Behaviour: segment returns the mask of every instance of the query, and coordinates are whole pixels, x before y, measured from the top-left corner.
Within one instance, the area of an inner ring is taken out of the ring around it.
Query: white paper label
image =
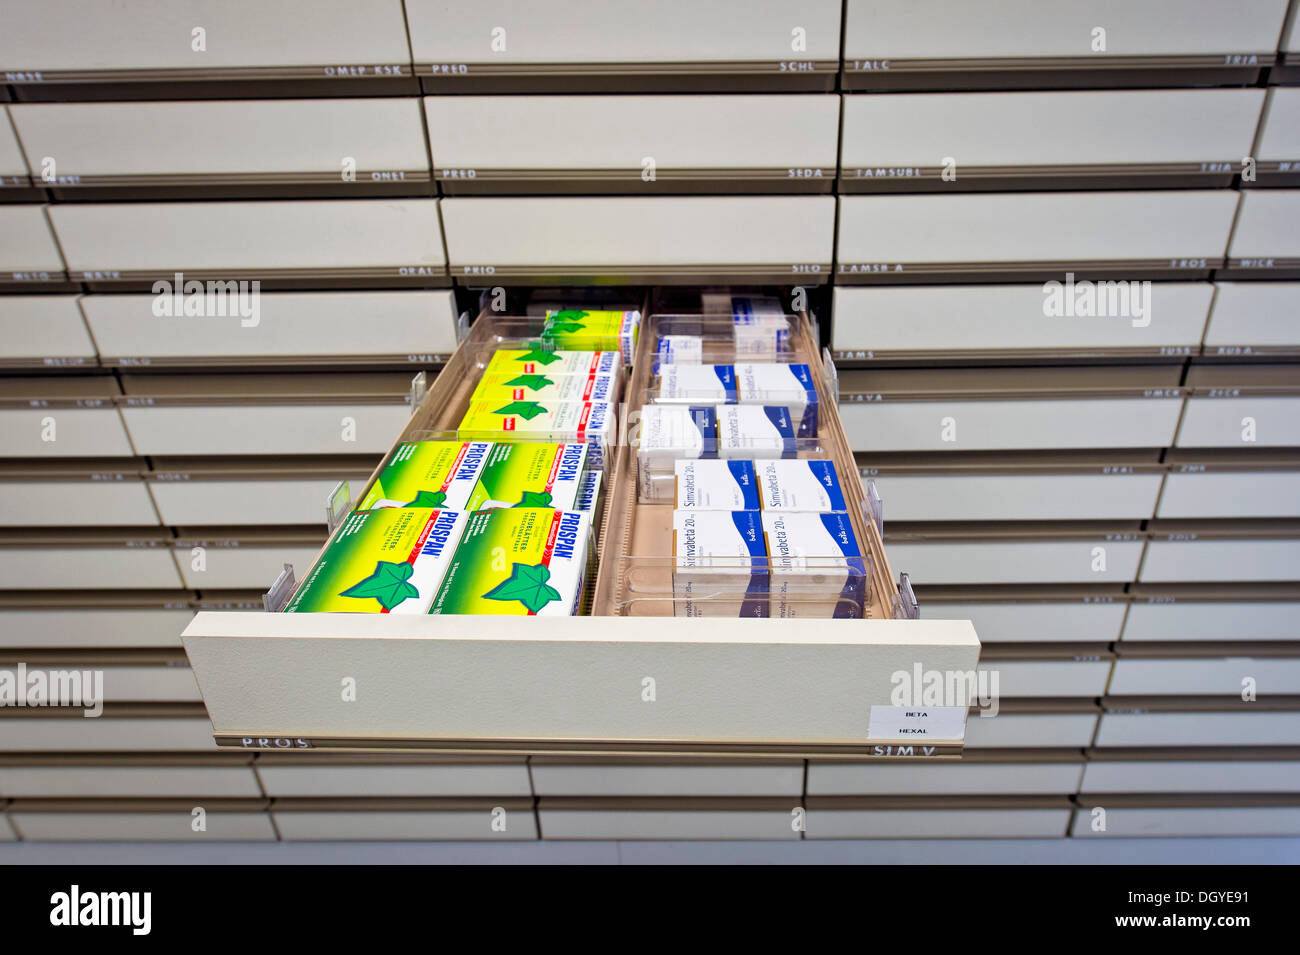
[[[904,707],[888,705],[871,705],[868,735],[870,739],[900,740],[920,739],[963,740],[967,707],[939,706]]]

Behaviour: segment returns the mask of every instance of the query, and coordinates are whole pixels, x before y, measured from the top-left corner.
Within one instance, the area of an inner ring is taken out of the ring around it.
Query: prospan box
[[[478,482],[469,497],[466,510],[477,510],[488,507],[551,507],[566,510],[573,509],[581,486],[587,459],[587,446],[582,443],[519,442],[494,444],[485,459]]]
[[[430,609],[432,614],[472,614],[564,616],[574,614],[579,605],[586,572],[590,522],[586,513],[538,508],[507,508],[476,511],[470,514],[462,538]]]
[[[358,506],[357,510],[410,507],[444,507],[454,510],[467,510],[467,503],[480,478],[483,466],[493,446],[491,442],[428,441],[424,442],[402,442],[395,449],[378,477]]]
[[[285,608],[285,612],[330,612],[427,613],[447,570],[467,522],[467,512],[424,508],[387,508],[353,513],[342,523]]]

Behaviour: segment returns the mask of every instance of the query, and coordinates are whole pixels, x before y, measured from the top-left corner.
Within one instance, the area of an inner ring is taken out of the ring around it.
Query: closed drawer
[[[1300,179],[1300,92],[1292,88],[1276,88],[1268,91],[1268,98],[1260,128],[1257,147],[1254,154],[1257,158],[1257,181],[1261,184],[1295,185]]]
[[[127,480],[113,482],[90,480],[0,481],[0,525],[12,527],[42,527],[51,524],[51,515],[58,515],[58,524],[77,526],[143,526],[159,524],[159,518],[144,482],[136,475],[130,475]]]
[[[129,367],[210,366],[229,365],[244,369],[251,364],[284,365],[425,365],[445,360],[456,347],[456,310],[451,291],[326,292],[272,293],[258,296],[254,305],[237,314],[233,307],[225,317],[158,316],[154,310],[156,297],[145,295],[91,295],[80,300],[105,364]]]
[[[228,195],[232,187],[272,186],[281,191],[304,185],[331,187],[338,193],[360,190],[376,182],[403,182],[410,193],[427,186],[430,176],[418,103],[412,98],[331,99],[320,99],[151,102],[14,104],[9,110],[19,134],[32,156],[56,158],[55,192],[75,198],[89,190],[110,196],[116,188],[170,189],[172,193],[215,189]]]
[[[339,479],[290,479],[269,480],[195,480],[184,482],[150,481],[148,487],[165,524],[175,526],[295,524],[308,525],[324,522],[326,500]],[[351,487],[359,491],[364,483],[366,475],[340,473],[340,479],[351,478]]]
[[[897,359],[987,359],[1000,356],[1041,359],[1058,355],[1072,358],[1141,355],[1163,356],[1197,354],[1214,289],[1207,283],[1156,283],[1127,298],[1095,296],[1097,315],[1079,315],[1057,309],[1049,291],[1038,285],[835,287],[832,344],[837,358],[850,360]],[[1076,300],[1086,287],[1078,286],[1070,298]]]
[[[1300,190],[1265,189],[1244,191],[1242,195],[1241,208],[1228,249],[1228,259],[1222,276],[1233,278],[1300,278],[1300,239],[1296,235],[1295,223],[1300,213]]]
[[[1085,747],[1091,744],[1098,717],[1096,712],[1026,713],[1004,710],[993,717],[972,716],[968,721],[965,743],[967,748],[1022,748]]]
[[[0,646],[36,648],[180,647],[180,634],[192,619],[193,613],[185,604],[169,607],[160,599],[154,608],[124,606],[115,608],[109,600],[95,599],[79,600],[80,608],[69,607],[63,593],[55,597],[34,597],[26,608],[0,607]]]
[[[361,10],[341,0],[295,0],[268,5],[249,0],[179,6],[160,0],[146,0],[122,10],[104,7],[86,9],[74,0],[56,0],[38,10],[15,10],[0,46],[0,59],[13,74],[9,82],[32,83],[152,78],[170,80],[215,77],[234,79],[266,75],[259,68],[275,67],[272,77],[327,79],[382,65],[410,63],[400,2],[383,0]],[[197,22],[205,25],[207,44],[198,67],[191,32]]]
[[[1125,618],[1126,602],[1111,595],[1073,596],[1045,594],[1037,597],[1031,592],[1024,592],[1018,597],[999,600],[995,592],[981,599],[979,588],[959,588],[963,592],[950,599],[946,596],[936,600],[932,593],[936,588],[921,587],[918,592],[921,617],[939,619],[970,619],[986,643],[1027,642],[1081,642],[1104,643],[1118,639]]]
[[[21,189],[30,185],[29,170],[22,150],[10,122],[0,122],[0,196],[4,196],[12,189]],[[8,107],[0,108],[0,114],[8,113]]]
[[[41,673],[46,686],[58,686],[59,675],[70,672],[83,674],[83,692],[89,696],[93,690],[96,703],[139,702],[201,702],[201,696],[192,671],[186,665],[107,665],[103,663],[83,664],[74,658],[55,666],[46,666],[33,663],[24,663],[24,672],[31,678]],[[18,681],[18,672],[12,664],[0,664],[0,671],[7,680]],[[88,699],[87,708],[95,709]]]
[[[918,584],[1011,584],[1124,582],[1135,579],[1143,549],[1142,540],[1111,541],[1097,538],[1088,540],[1015,540],[992,542],[955,542],[951,540],[916,542],[899,539],[887,542],[891,564],[906,572]]]
[[[1300,735],[1300,712],[1258,710],[1250,712],[1205,711],[1125,713],[1106,712],[1102,715],[1096,745],[1104,747],[1121,746],[1247,746],[1292,745]]]
[[[1163,695],[1225,695],[1240,698],[1248,687],[1261,695],[1300,695],[1300,659],[1260,657],[1218,657],[1182,659],[1159,658],[1149,659],[1122,656],[1116,661],[1109,689],[1110,694],[1142,696]],[[1242,623],[1249,628],[1248,617]]]
[[[1223,261],[1238,197],[1227,191],[1187,191],[1177,192],[1011,193],[981,195],[847,196],[840,198],[837,284],[928,281],[1066,280],[1069,271],[1076,280],[1146,276],[1170,279],[1201,277]]]
[[[292,756],[277,760],[272,754],[263,754],[257,762],[257,774],[267,795],[274,797],[382,797],[479,796],[528,797],[532,795],[527,767],[523,758],[494,761],[468,760],[387,765],[377,760],[350,764],[344,759],[310,762]]]
[[[1230,11],[1209,0],[1161,0],[1136,5],[1114,0],[1095,0],[1067,6],[1037,4],[1029,0],[1003,0],[976,8],[956,0],[932,0],[904,5],[878,0],[851,0],[847,5],[844,55],[846,85],[865,88],[952,88],[954,72],[961,73],[960,82],[997,88],[1048,85],[1068,86],[1167,85],[1177,82],[1231,83],[1243,73],[1247,79],[1272,62],[1286,9],[1285,0],[1252,0]],[[1097,24],[1105,24],[1105,56],[1097,56]]]
[[[13,752],[187,752],[216,750],[210,722],[202,715],[195,716],[118,718],[107,714],[95,719],[86,719],[78,712],[74,717],[29,717],[0,719],[0,749]]]
[[[182,273],[185,281],[255,281],[284,284],[333,280],[386,285],[446,284],[437,199],[341,199],[325,201],[293,201],[58,205],[51,208],[52,221],[72,274],[98,288],[148,288],[157,282],[167,282],[159,309],[184,301],[182,289],[175,288],[176,273]],[[242,290],[244,300],[252,300],[255,291],[250,285]]]
[[[943,800],[945,808],[871,808],[871,801],[823,797],[809,800],[806,836],[810,839],[884,838],[1049,838],[1064,836],[1072,813],[1066,800],[1060,799],[1053,808],[1035,808],[1034,802],[1002,808],[982,808],[977,801],[971,800],[970,808],[958,808],[956,800]]]
[[[50,295],[46,296],[0,296],[0,366],[19,368],[48,368],[94,366],[97,362],[97,352],[78,307],[76,295]]]
[[[1139,792],[1153,793],[1254,792],[1285,792],[1300,791],[1300,761],[1293,759],[1280,760],[1231,758],[1222,760],[1158,759],[1108,760],[1090,761],[1085,765],[1079,791],[1088,795]]]
[[[797,824],[802,813],[798,796],[787,800],[766,798],[744,799],[733,797],[672,797],[632,799],[568,799],[552,797],[538,800],[538,816],[545,839],[710,839],[714,840],[753,839],[771,840],[800,838]]]
[[[490,193],[611,192],[644,195],[661,191],[829,192],[835,177],[839,119],[839,97],[794,95],[714,96],[604,96],[443,96],[424,99],[436,176],[445,194]]]
[[[1082,761],[1040,762],[1019,761],[1000,763],[973,759],[968,756],[957,762],[915,763],[844,763],[809,760],[807,790],[809,797],[824,795],[896,795],[1007,794],[1047,795],[1076,793],[1083,768]]]
[[[1226,799],[1217,804],[1204,800],[1202,806],[1170,801],[1166,805],[1157,797],[1150,797],[1144,803],[1134,804],[1127,802],[1105,806],[1105,829],[1094,828],[1092,811],[1083,807],[1076,812],[1070,834],[1076,837],[1103,837],[1134,838],[1146,837],[1253,836],[1290,836],[1300,833],[1300,805],[1240,805]]]
[[[244,811],[217,809],[211,806],[177,805],[162,810],[146,809],[114,811],[115,802],[106,800],[102,809],[80,800],[77,804],[86,808],[81,812],[39,800],[16,801],[9,809],[9,817],[24,841],[45,842],[109,841],[132,842],[276,841],[270,814],[261,808]],[[204,810],[201,817],[194,814],[195,808]]]
[[[1143,519],[1153,517],[1162,479],[1160,473],[1127,475],[1085,474],[916,475],[880,476],[873,478],[891,521],[1013,521],[1056,520],[1068,515],[1082,520]]]
[[[134,453],[113,400],[121,392],[118,384],[108,376],[71,378],[0,378],[0,455],[18,458],[54,458],[131,457]]]
[[[1294,587],[1283,585],[1196,587],[1174,585],[1166,588],[1138,587],[1139,593],[1131,607],[1124,625],[1123,639],[1127,641],[1253,640],[1270,641],[1294,639],[1300,635],[1298,595]]]
[[[46,207],[37,204],[0,206],[0,287],[35,291],[64,281],[64,262],[46,217]]]
[[[616,12],[597,0],[567,0],[546,9],[494,0],[459,8],[451,18],[445,5],[429,0],[409,0],[405,5],[414,63],[427,91],[445,92],[491,91],[533,93],[541,90],[602,91],[709,90],[795,88],[830,89],[838,71],[840,6],[831,0],[797,3],[786,0],[755,5],[738,0],[665,0],[652,8],[621,8]],[[797,50],[792,40],[796,28],[805,42]],[[567,25],[557,32],[557,21]]]
[[[1139,579],[1145,582],[1291,581],[1300,579],[1300,537],[1289,539],[1250,538],[1230,539],[1162,540],[1157,536],[1149,543]]]
[[[539,838],[531,800],[471,801],[420,799],[383,801],[377,800],[278,800],[273,805],[272,817],[283,840],[337,841],[342,840],[490,840],[507,841],[534,840]]]
[[[1204,340],[1204,355],[1211,356],[1295,355],[1300,349],[1300,331],[1293,320],[1294,311],[1300,303],[1300,282],[1230,282],[1217,282],[1215,296]]]
[[[845,187],[856,190],[909,189],[1065,188],[1129,183],[1155,187],[1212,182],[1228,186],[1243,156],[1250,154],[1264,90],[1224,90],[950,93],[845,96],[843,159]],[[1042,136],[1041,130],[1053,127],[1064,114],[1070,116],[1071,137]],[[946,179],[944,157],[956,157]]]
[[[622,282],[629,284],[734,281],[746,283],[795,281],[815,285],[827,280],[833,250],[835,207],[831,197],[524,198],[443,199],[442,209],[452,276],[471,283],[488,275],[494,283],[529,284],[548,281],[575,284]],[[563,244],[554,242],[554,223],[561,220],[576,225]]]
[[[163,456],[209,455],[382,454],[409,417],[409,376],[400,374],[306,375],[125,376],[122,414],[138,454]]]
[[[110,798],[115,797],[260,797],[262,792],[250,765],[136,765],[70,764],[64,765],[0,766],[0,794],[11,798],[76,797]]]
[[[995,673],[997,692],[1003,697],[1096,697],[1105,694],[1112,665],[1109,655],[1101,654],[1102,659],[1092,660],[1058,659],[1028,660],[985,659],[978,670],[990,675],[984,679],[991,681]]]
[[[539,796],[784,796],[797,801],[802,793],[804,770],[803,762],[711,764],[705,763],[573,762],[538,756],[530,760],[534,791]]]
[[[0,576],[11,589],[57,590],[116,589],[163,589],[183,586],[169,548],[157,531],[151,536],[142,533],[132,538],[121,537],[112,532],[100,535],[90,531],[59,536],[49,533],[12,531],[0,537]]]
[[[1217,518],[1300,517],[1300,468],[1294,471],[1241,471],[1233,473],[1171,473],[1166,479],[1156,516],[1162,518]]]

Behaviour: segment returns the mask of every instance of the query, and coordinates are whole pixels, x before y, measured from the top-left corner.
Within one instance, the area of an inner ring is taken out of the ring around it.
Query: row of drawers
[[[1300,657],[1292,646],[1179,646],[1120,643],[1114,652],[1108,644],[1046,645],[1000,645],[987,643],[977,676],[981,686],[994,687],[1000,699],[1088,699],[1106,696],[1135,697],[1213,696],[1239,699],[1246,687],[1267,698],[1300,694]],[[20,663],[25,674],[46,674],[45,680],[60,672],[93,670],[102,673],[102,701],[109,703],[170,703],[202,701],[199,688],[184,656],[170,651],[61,652],[17,650],[0,657],[0,670],[7,680],[16,680]],[[22,643],[21,630],[9,638],[14,644]]]
[[[758,5],[737,0],[667,0],[652,9],[611,9],[597,0],[569,0],[540,9],[499,0],[451,4],[429,0],[382,0],[361,10],[340,0],[171,4],[150,0],[119,9],[54,0],[39,7],[12,11],[0,49],[2,76],[22,95],[40,96],[49,86],[81,81],[380,79],[401,87],[415,75],[442,81],[436,88],[454,90],[485,84],[530,93],[530,80],[598,90],[617,78],[644,77],[661,86],[693,77],[700,88],[723,88],[746,74],[791,87],[828,88],[841,69],[841,37],[846,81],[861,81],[885,73],[884,82],[907,83],[898,73],[930,73],[971,61],[975,70],[1072,67],[1078,73],[1113,73],[1127,66],[1201,66],[1235,80],[1242,68],[1272,65],[1276,52],[1296,50],[1295,28],[1286,28],[1287,0],[1245,0],[1228,8],[1211,0],[1156,0],[1138,5],[1102,0],[1063,6],[1004,0],[972,9],[958,0],[929,0],[908,4],[879,0],[851,0],[842,11],[838,0],[769,0]]]
[[[206,756],[0,757],[0,799],[171,798],[448,798],[490,796],[506,798],[559,797],[765,797],[995,795],[1103,795],[1133,793],[1279,793],[1300,791],[1300,753],[1293,748],[1228,751],[1162,750],[978,750],[957,761],[861,763],[813,760],[745,762],[568,761],[554,757],[481,758],[395,757],[359,758],[341,754],[325,761],[296,754],[235,755],[229,759]]]
[[[1300,588],[1292,584],[1207,584],[1133,585],[1094,585],[1086,586],[985,586],[979,587],[917,586],[922,618],[971,620],[987,644],[1044,643],[1077,643],[1103,647],[1114,642],[1295,641],[1300,609]],[[54,650],[80,648],[179,648],[179,635],[197,610],[261,610],[260,592],[273,577],[259,583],[257,590],[230,592],[206,588],[201,598],[190,592],[109,590],[91,592],[59,591],[55,607],[50,594],[4,595],[0,600],[0,647]]]
[[[987,455],[973,461],[971,455],[858,455],[862,478],[874,481],[890,524],[1049,521],[1111,521],[1300,518],[1300,458],[1291,453],[1167,452],[1150,451],[1076,456],[1063,454]],[[147,464],[130,459],[12,461],[0,467],[0,527],[48,527],[55,512],[64,527],[255,527],[271,525],[309,525],[322,522],[326,497],[342,479],[357,493],[381,457],[374,454],[345,457],[261,457],[245,459],[189,459],[160,457]]]
[[[1152,285],[1142,319],[1118,316],[1071,320],[1044,316],[1044,290],[1038,285],[953,285],[835,288],[831,345],[836,359],[846,366],[880,362],[962,360],[1127,357],[1271,358],[1300,356],[1300,327],[1291,319],[1300,303],[1300,282],[1161,282]],[[432,290],[269,292],[259,296],[256,315],[200,318],[155,315],[155,297],[148,294],[0,295],[0,366],[15,368],[154,367],[334,363],[359,366],[444,361],[457,344],[457,309],[452,292]]]
[[[1094,449],[1235,449],[1245,451],[1300,447],[1300,366],[1292,365],[1193,366],[1185,383],[1179,366],[885,371],[847,371],[840,374],[840,414],[852,448],[860,452],[962,452]],[[83,376],[0,379],[0,456],[11,458],[120,458],[133,456],[382,455],[409,415],[410,378],[401,373],[312,374],[256,374]]]
[[[58,290],[76,281],[103,290],[163,289],[180,297],[172,285],[179,271],[187,281],[260,281],[276,288],[326,283],[431,286],[458,281],[472,285],[621,282],[632,285],[734,280],[744,283],[823,284],[834,274],[837,284],[986,281],[1109,277],[1202,278],[1219,269],[1219,277],[1286,278],[1300,276],[1300,190],[1219,190],[1002,193],[951,195],[366,199],[177,203],[12,204],[0,207],[0,279],[8,290]],[[562,243],[554,240],[555,222],[573,223]]]
[[[1300,735],[1300,713],[1292,696],[1246,703],[1226,697],[1160,698],[1117,697],[1098,702],[1092,698],[1003,699],[996,716],[983,717],[973,710],[966,726],[965,751],[989,749],[1181,747],[1230,747],[1293,746]],[[85,718],[80,709],[70,711],[5,708],[0,714],[0,752],[18,754],[51,753],[100,753],[215,752],[212,727],[202,703],[106,704],[100,718]]]
[[[1108,796],[1100,817],[1093,806],[1062,797],[904,800],[820,797],[797,802],[777,799],[662,799],[594,800],[544,798],[536,800],[224,800],[203,808],[203,830],[195,831],[195,806],[174,801],[108,801],[103,805],[32,800],[13,801],[0,818],[0,840],[51,841],[283,841],[442,840],[653,840],[657,839],[756,840],[923,838],[984,838],[1284,836],[1300,834],[1300,801],[1286,796],[1194,798]]]
[[[1227,185],[1240,175],[1243,186],[1300,183],[1300,88],[1254,89],[861,95],[474,96],[416,98],[18,104],[6,107],[9,123],[0,121],[0,198],[16,199],[45,188],[61,199],[149,196],[169,198],[280,194],[356,195],[366,189],[413,196],[430,194],[436,180],[444,193],[830,191],[838,175],[840,191],[945,191],[1123,185]],[[1069,115],[1072,137],[1041,136],[1061,115]]]

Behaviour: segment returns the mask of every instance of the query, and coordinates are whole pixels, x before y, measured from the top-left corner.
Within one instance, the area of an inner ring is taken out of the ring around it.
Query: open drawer
[[[834,368],[821,361],[815,324],[805,315],[791,317],[791,360],[807,365],[819,398],[817,449],[844,477],[845,514],[872,574],[855,617],[674,617],[671,503],[639,501],[634,420],[653,382],[652,337],[643,333],[639,355],[625,381],[620,427],[603,449],[605,496],[591,548],[595,563],[582,602],[590,615],[570,617],[327,613],[199,613],[182,637],[221,746],[250,749],[426,750],[430,752],[852,758],[955,756],[962,750],[967,698],[954,705],[900,706],[899,681],[966,680],[966,694],[973,690],[980,646],[969,620],[918,620],[909,587],[895,584],[866,486],[855,479],[852,454],[835,406]],[[493,348],[536,334],[537,319],[483,315],[417,406],[398,443],[454,432]],[[378,471],[354,499],[363,500]],[[922,699],[915,702],[947,704],[948,698]]]

